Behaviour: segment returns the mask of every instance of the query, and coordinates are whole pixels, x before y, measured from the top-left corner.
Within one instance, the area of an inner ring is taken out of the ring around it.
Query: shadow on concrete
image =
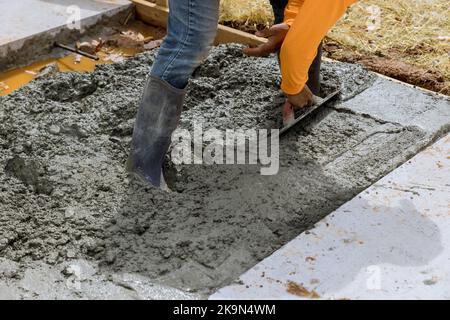
[[[208,166],[194,165],[184,166],[175,186],[180,192],[167,193],[131,182],[110,226],[106,229],[105,250],[98,258],[103,261],[102,266],[117,272],[138,273],[178,288],[206,291],[228,284],[240,275],[302,232],[308,229],[325,216],[350,199],[360,191],[341,185],[333,178],[324,174],[320,167],[309,161],[296,159],[296,165],[287,165],[293,160],[285,156],[286,162],[277,176],[261,176],[257,166]],[[286,143],[286,148],[293,148]]]

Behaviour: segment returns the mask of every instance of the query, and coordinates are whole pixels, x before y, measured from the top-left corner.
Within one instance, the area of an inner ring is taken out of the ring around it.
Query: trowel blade
[[[305,108],[304,109],[298,117],[290,121],[281,128],[279,134],[280,136],[284,134],[306,117],[313,112],[334,98],[337,97],[341,90],[337,90],[332,93],[326,97],[325,98],[315,97],[317,103],[313,106]]]

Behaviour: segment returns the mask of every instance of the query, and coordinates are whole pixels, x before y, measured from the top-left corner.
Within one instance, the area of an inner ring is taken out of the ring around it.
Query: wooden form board
[[[155,3],[160,6],[167,7],[168,7],[168,0],[156,0]]]
[[[137,17],[143,21],[153,25],[165,28],[167,27],[167,22],[169,14],[169,10],[166,4],[166,0],[157,0],[157,3],[153,3],[145,0],[132,0],[136,7]],[[248,33],[244,32],[228,27],[219,24],[215,44],[230,43],[240,43],[246,45],[253,45],[251,46],[259,45],[266,42],[266,39],[260,38]]]

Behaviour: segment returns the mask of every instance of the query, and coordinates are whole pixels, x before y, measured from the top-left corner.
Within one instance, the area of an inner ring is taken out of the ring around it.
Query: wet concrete
[[[35,81],[16,92],[0,99],[0,213],[0,256],[18,265],[14,277],[0,274],[0,286],[8,285],[13,292],[23,287],[20,283],[37,262],[60,271],[60,265],[79,259],[87,259],[101,276],[131,274],[163,284],[203,294],[233,281],[242,273],[404,162],[447,130],[450,122],[450,102],[391,82],[393,92],[376,94],[380,79],[359,67],[341,63],[324,65],[324,94],[339,86],[343,88],[343,100],[321,110],[282,139],[280,143],[280,173],[274,176],[261,176],[258,166],[214,166],[174,165],[168,157],[167,165],[173,190],[170,194],[129,181],[124,171],[137,105],[154,54],[146,53],[121,63],[99,66],[93,74],[62,74]],[[279,73],[275,58],[243,58],[237,46],[221,46],[213,50],[212,54],[193,77],[181,123],[182,128],[191,128],[194,121],[203,123],[204,128],[271,128],[278,125],[282,98],[278,91]],[[412,110],[421,110],[422,117],[442,119],[426,130],[415,122],[402,123],[388,117],[399,109],[405,109],[404,100]],[[354,101],[365,94],[373,100],[361,102],[379,105],[377,114],[354,109]],[[385,104],[395,94],[396,104]],[[81,291],[80,297],[89,296]]]

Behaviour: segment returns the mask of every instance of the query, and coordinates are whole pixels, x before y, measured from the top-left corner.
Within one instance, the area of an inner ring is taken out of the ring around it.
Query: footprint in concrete
[[[97,82],[93,76],[91,75],[87,77],[81,74],[71,73],[63,74],[58,74],[58,78],[50,78],[43,88],[44,95],[48,99],[59,102],[71,102],[75,101],[80,100],[88,96],[93,94],[97,89]]]
[[[358,192],[351,186],[343,186],[332,177],[324,174],[321,167],[309,161],[300,161],[283,167],[277,176],[260,176],[259,166],[218,166],[186,165],[181,172],[181,178],[175,179],[175,187],[182,192],[167,193],[131,182],[124,194],[111,225],[105,230],[105,250],[96,257],[103,261],[103,267],[117,272],[138,273],[174,287],[207,293],[216,288],[230,283],[242,273],[335,209]]]
[[[39,194],[44,194],[49,195],[53,192],[53,187],[50,181],[45,177],[46,169],[37,162],[33,160],[27,160],[18,156],[16,156],[7,161],[5,168],[5,172],[10,175],[18,179],[28,186],[32,186],[35,192]]]

